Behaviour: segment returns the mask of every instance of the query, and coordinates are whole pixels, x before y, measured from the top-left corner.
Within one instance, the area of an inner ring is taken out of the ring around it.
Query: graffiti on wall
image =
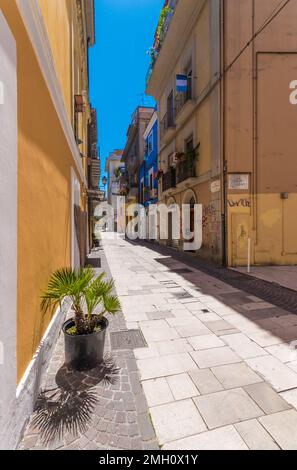
[[[211,219],[215,214],[216,212],[215,206],[212,202],[208,205],[203,207],[203,208],[202,227],[205,228],[207,227]]]
[[[247,198],[241,198],[236,200],[230,199],[228,199],[228,206],[231,208],[237,207],[250,208],[251,206],[251,201]]]

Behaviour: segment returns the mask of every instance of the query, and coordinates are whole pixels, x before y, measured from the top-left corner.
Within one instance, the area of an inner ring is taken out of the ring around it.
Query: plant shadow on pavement
[[[58,371],[55,378],[57,387],[40,391],[36,402],[35,413],[32,422],[33,426],[37,428],[44,443],[48,443],[54,439],[63,437],[64,433],[70,433],[76,435],[83,433],[87,430],[87,424],[91,419],[93,411],[100,401],[100,397],[96,386],[101,385],[106,386],[115,384],[118,379],[119,369],[110,355],[109,355],[104,357],[104,361],[98,367],[85,371],[79,371],[71,369],[64,364]]]

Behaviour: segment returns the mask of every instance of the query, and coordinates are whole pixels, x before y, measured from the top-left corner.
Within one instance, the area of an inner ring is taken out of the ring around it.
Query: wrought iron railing
[[[184,93],[177,93],[175,96],[175,115],[177,116],[183,108],[188,101],[192,99],[192,79],[190,78],[188,78],[188,82],[187,91]]]
[[[168,5],[169,8],[161,30],[159,32],[159,36],[156,41],[156,34],[155,37],[155,42],[154,46],[150,49],[151,61],[148,71],[146,75],[146,83],[148,83],[152,75],[154,66],[156,62],[163,43],[165,39],[167,33],[170,26],[171,21],[174,14],[174,11],[179,0],[169,0]]]
[[[175,187],[176,185],[176,169],[174,168],[170,168],[170,170],[164,174],[163,173],[162,182],[162,190],[165,191]]]
[[[176,178],[177,184],[182,182],[189,178],[197,177],[196,176],[196,169],[195,160],[189,159],[182,161],[177,165],[176,170]]]

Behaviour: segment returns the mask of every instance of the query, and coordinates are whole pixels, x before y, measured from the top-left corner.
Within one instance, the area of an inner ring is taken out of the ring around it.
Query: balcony
[[[93,200],[95,205],[97,205],[96,201],[103,201],[104,199],[104,191],[97,189],[90,189],[86,191],[89,198]]]
[[[183,161],[182,161],[177,165],[176,172],[176,180],[177,184],[183,183],[186,180],[197,177],[196,176],[196,164],[195,160],[188,159]]]
[[[176,170],[175,168],[171,168],[170,170],[163,175],[162,180],[162,191],[164,192],[168,190],[176,187]]]
[[[99,159],[91,159],[90,162],[90,179],[91,187],[94,188],[98,188],[99,184],[100,176],[100,163]]]
[[[178,0],[168,0],[170,1],[165,1],[164,6],[161,12],[157,30],[156,30],[154,43],[150,50],[151,62],[148,71],[146,75],[146,83],[148,84],[152,75],[154,66],[156,62],[158,57],[170,26]]]
[[[137,187],[130,186],[129,191],[127,196],[127,200],[130,202],[134,201],[135,203],[136,201],[139,193],[138,189],[138,185]]]
[[[177,93],[175,96],[175,119],[178,124],[181,119],[185,113],[184,117],[188,117],[186,115],[186,108],[189,107],[189,112],[191,112],[193,105],[194,107],[193,98],[192,79],[188,77],[188,85],[187,92],[185,93]],[[190,107],[189,104],[193,104]]]

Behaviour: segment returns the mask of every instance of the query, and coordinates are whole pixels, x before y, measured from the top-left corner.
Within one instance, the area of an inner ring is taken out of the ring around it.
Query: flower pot
[[[67,366],[77,370],[85,370],[93,368],[99,365],[103,361],[106,330],[108,326],[108,320],[104,318],[101,324],[101,330],[90,334],[80,335],[71,335],[67,333],[67,329],[75,325],[74,319],[70,319],[65,322],[62,328],[64,334],[65,346],[65,362]]]

